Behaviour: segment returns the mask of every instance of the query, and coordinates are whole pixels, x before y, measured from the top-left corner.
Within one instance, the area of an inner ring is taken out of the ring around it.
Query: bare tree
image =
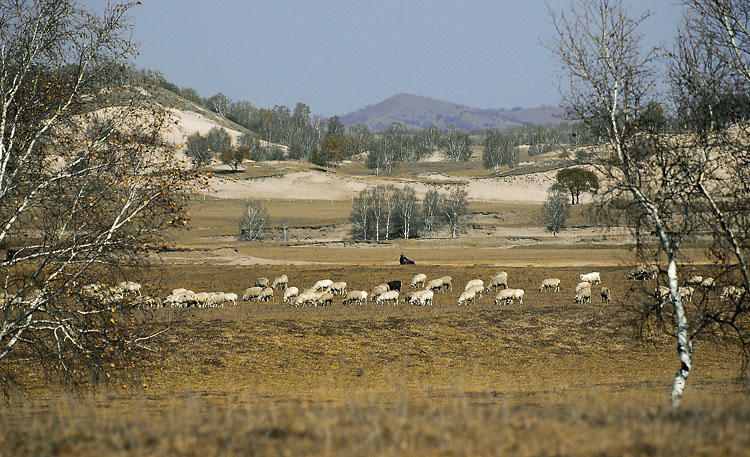
[[[400,230],[404,239],[408,239],[415,233],[415,222],[417,222],[417,202],[415,190],[411,187],[407,186],[398,193],[398,209]]]
[[[385,226],[384,235],[385,240],[388,240],[392,229],[395,216],[398,210],[399,196],[399,190],[392,184],[390,185],[382,186],[378,186],[379,191],[382,193],[382,199],[384,207]]]
[[[248,204],[239,225],[240,227],[240,238],[247,241],[256,241],[262,238],[264,228],[269,219],[269,215],[267,210],[260,200],[255,200],[248,203]]]
[[[442,206],[442,197],[436,189],[429,189],[426,193],[423,199],[422,208],[423,224],[424,230],[427,235],[431,235],[439,226],[441,221],[440,218],[440,213]]]
[[[290,223],[289,219],[285,218],[281,220],[280,227],[282,234],[282,241],[286,242],[288,239],[288,232]]]
[[[543,203],[542,210],[542,214],[544,222],[548,230],[552,232],[554,237],[563,228],[570,211],[570,205],[567,199],[566,190],[561,186],[553,186],[550,188],[547,200]]]
[[[139,333],[129,300],[115,293],[103,295],[116,278],[144,261],[147,248],[160,242],[165,229],[185,223],[182,193],[195,184],[195,175],[181,167],[160,136],[166,115],[141,92],[144,88],[122,83],[126,59],[136,51],[129,39],[127,12],[135,3],[110,5],[97,15],[80,8],[73,0],[37,1],[13,0],[0,3],[0,245],[7,253],[3,256],[0,310],[0,360],[19,351],[30,359],[38,359],[71,381],[99,377],[139,352],[155,334]],[[82,287],[91,281],[96,287]]]
[[[359,195],[353,199],[352,211],[350,215],[350,220],[353,225],[353,231],[352,235],[356,239],[358,238],[367,241],[369,237],[370,226],[372,222],[370,216],[372,209],[372,197],[373,189],[369,188],[365,188]]]
[[[746,122],[732,122],[742,117],[727,114],[721,101],[741,87],[747,92],[746,78],[742,77],[748,53],[748,41],[739,37],[743,30],[747,38],[747,2],[704,0],[689,1],[692,11],[680,36],[670,72],[670,77],[678,113],[689,132],[680,136],[666,135],[648,125],[647,114],[657,102],[655,61],[658,56],[654,51],[643,52],[640,48],[640,26],[648,15],[632,19],[620,0],[581,0],[568,15],[551,12],[558,37],[547,45],[565,67],[568,86],[564,94],[571,116],[599,127],[607,146],[598,160],[606,189],[600,197],[605,202],[625,206],[627,218],[634,225],[637,242],[642,242],[644,232],[656,235],[658,252],[650,252],[654,259],[663,256],[667,259],[666,277],[672,313],[665,320],[661,306],[644,303],[644,316],[654,319],[676,339],[680,366],[675,376],[670,399],[672,406],[679,407],[692,365],[693,340],[713,325],[733,331],[747,355],[746,332],[741,328],[746,306],[739,303],[729,312],[705,299],[687,309],[678,290],[681,244],[701,233],[711,233],[715,241],[713,251],[719,258],[734,257],[734,263],[744,265],[748,194],[742,184],[746,172],[746,148],[731,148],[731,142],[710,143],[719,138],[732,137],[747,144]],[[739,179],[721,180],[727,173]],[[743,271],[743,282],[748,286],[747,275]],[[716,57],[722,49],[724,58]]]
[[[465,228],[465,216],[467,212],[467,199],[468,195],[467,191],[462,188],[456,188],[443,198],[442,210],[443,216],[450,230],[451,238],[457,238],[459,233]]]
[[[468,161],[471,157],[471,141],[468,134],[461,131],[454,127],[449,127],[446,132],[443,138],[443,146],[448,157],[456,162],[461,161]]]

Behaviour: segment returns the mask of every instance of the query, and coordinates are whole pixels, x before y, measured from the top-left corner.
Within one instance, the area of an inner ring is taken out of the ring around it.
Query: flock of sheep
[[[347,291],[347,282],[324,279],[301,291],[298,287],[290,286],[287,275],[277,276],[272,283],[268,278],[258,278],[252,287],[247,288],[242,295],[242,301],[275,302],[275,291],[282,291],[282,301],[295,307],[310,306],[330,306],[338,297],[343,305],[361,305],[369,300],[379,305],[387,304],[396,305],[399,301],[416,306],[432,306],[435,295],[453,290],[452,277],[446,276],[429,280],[425,274],[417,274],[412,277],[407,290],[402,291],[402,281],[396,280],[376,285],[370,292],[363,290]],[[109,287],[99,284],[91,284],[81,288],[81,295],[88,298],[114,303],[129,295],[136,295],[135,305],[141,308],[167,306],[180,308],[189,307],[222,307],[226,304],[236,305],[240,298],[236,293],[214,292],[196,292],[184,288],[174,289],[163,301],[154,297],[141,296],[141,285],[134,282],[123,282],[115,286]],[[516,300],[523,305],[524,289],[509,288],[508,273],[502,270],[486,282],[481,279],[472,279],[467,282],[457,301],[458,306],[475,305],[486,293],[495,292],[494,305],[510,305]],[[580,281],[575,288],[574,302],[579,303],[591,303],[593,285],[602,284],[600,272],[591,272],[579,275]],[[682,300],[691,301],[696,290],[705,292],[716,289],[716,282],[712,277],[691,276],[679,290]],[[654,265],[639,265],[632,270],[627,279],[634,280],[655,280],[659,269]],[[719,295],[720,301],[729,298],[738,301],[744,298],[746,291],[742,286],[725,286]],[[561,280],[557,278],[547,278],[540,283],[539,292],[561,292]],[[661,305],[671,300],[669,288],[657,284],[654,295]],[[609,303],[613,297],[609,287],[600,286],[599,293],[602,303]]]
[[[262,302],[275,301],[275,290],[283,291],[283,302],[295,307],[312,306],[330,306],[338,296],[341,300],[342,305],[361,305],[369,300],[379,305],[389,304],[396,305],[399,301],[416,306],[425,306],[432,305],[435,294],[453,290],[452,279],[449,275],[427,281],[426,274],[417,274],[412,277],[407,291],[402,291],[402,281],[396,280],[376,285],[370,292],[363,290],[347,290],[348,284],[342,281],[336,282],[330,279],[319,280],[309,288],[302,289],[288,285],[288,277],[284,275],[277,277],[271,284],[268,278],[258,278],[253,286],[246,289],[242,296],[242,301],[255,301]],[[508,272],[502,271],[492,277],[486,284],[481,278],[468,281],[457,302],[459,306],[475,304],[485,293],[497,291],[494,300],[495,305],[511,305],[515,299],[523,305],[524,290],[508,288]],[[590,302],[591,284],[601,283],[599,272],[580,275],[582,281],[576,289],[575,301],[582,303]],[[561,292],[560,278],[549,278],[544,280],[539,288],[540,292]],[[609,302],[612,298],[608,288],[602,287],[600,292],[603,302]],[[181,291],[185,289],[174,290],[170,297]],[[167,302],[174,301],[168,298]]]

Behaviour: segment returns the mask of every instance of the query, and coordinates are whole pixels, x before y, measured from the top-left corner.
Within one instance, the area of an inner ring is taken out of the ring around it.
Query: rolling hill
[[[527,108],[499,109],[478,109],[427,97],[401,93],[393,96],[379,103],[365,107],[340,117],[341,121],[347,126],[363,123],[373,130],[385,130],[393,122],[400,122],[408,128],[426,128],[433,125],[441,129],[451,126],[464,130],[494,128],[505,129],[523,125],[556,124],[564,122],[560,116],[564,113],[561,108],[550,106]]]

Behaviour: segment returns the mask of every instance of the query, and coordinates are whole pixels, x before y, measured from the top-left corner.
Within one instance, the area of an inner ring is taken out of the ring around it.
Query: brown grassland
[[[219,309],[160,309],[143,312],[170,330],[154,344],[155,353],[121,380],[76,394],[51,382],[19,356],[2,367],[18,381],[23,390],[11,390],[0,408],[0,457],[30,455],[217,456],[230,455],[619,456],[750,455],[750,399],[739,379],[740,356],[720,335],[707,335],[696,343],[694,365],[681,411],[670,411],[666,401],[677,366],[673,340],[650,327],[639,333],[634,310],[654,284],[625,279],[635,259],[625,237],[591,229],[586,208],[574,208],[568,233],[554,239],[540,229],[538,203],[471,203],[469,234],[456,240],[437,238],[393,241],[379,244],[345,242],[350,202],[267,201],[272,228],[289,218],[293,238],[283,243],[275,235],[265,242],[243,243],[236,240],[238,221],[246,201],[208,199],[191,202],[191,226],[166,237],[175,250],[161,254],[164,262],[136,275],[146,293],[164,297],[175,287],[241,293],[257,278],[288,274],[291,286],[308,287],[323,277],[347,282],[350,290],[366,289],[388,280],[408,282],[414,273],[453,277],[454,290],[438,295],[432,307],[363,305],[293,308],[277,299],[269,304],[242,302]],[[523,304],[494,306],[491,293],[474,306],[458,307],[455,302],[468,279],[487,279],[501,269],[509,273],[511,286],[526,290]],[[590,305],[573,303],[573,290],[581,272],[600,271],[615,300],[600,304],[596,285]],[[560,277],[564,289],[559,293],[538,292],[542,278]],[[399,267],[397,260],[402,251],[418,264]],[[455,168],[457,174],[473,172],[474,165]]]

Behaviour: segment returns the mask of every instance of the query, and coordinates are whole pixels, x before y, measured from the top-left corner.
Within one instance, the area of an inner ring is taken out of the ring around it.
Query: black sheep
[[[391,290],[395,290],[400,292],[401,290],[402,283],[398,280],[393,280],[395,281],[390,281],[386,283],[388,286],[390,291]]]

